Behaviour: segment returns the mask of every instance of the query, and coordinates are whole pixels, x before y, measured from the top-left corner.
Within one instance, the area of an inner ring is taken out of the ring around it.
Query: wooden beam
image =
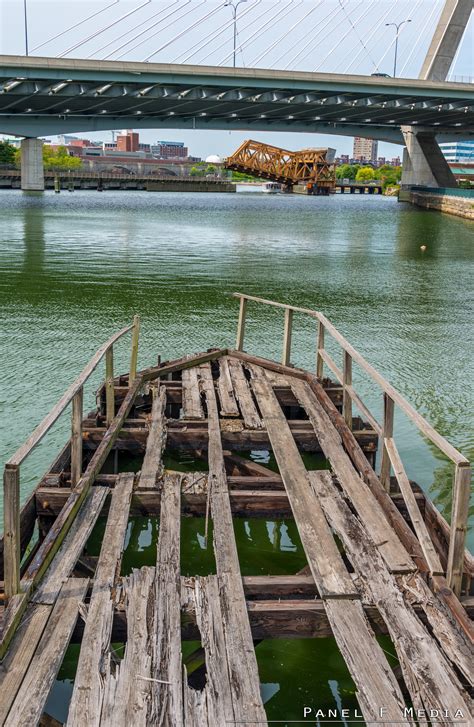
[[[320,353],[324,350],[325,340],[325,331],[324,326],[319,320],[318,325],[318,331],[317,350],[316,373],[317,377],[322,381],[324,370],[324,361]]]
[[[252,397],[252,393],[241,362],[233,358],[228,358],[230,373],[235,395],[240,407],[241,412],[245,427],[251,430],[263,429],[263,424]]]
[[[83,456],[82,435],[83,403],[83,386],[74,395],[72,402],[72,416],[71,439],[71,481],[73,488],[78,484],[82,474],[82,460]]]
[[[138,315],[135,315],[133,321],[132,337],[131,346],[130,370],[129,377],[129,386],[131,386],[133,382],[136,377],[137,371],[138,349],[139,341],[140,323],[140,319]]]
[[[109,650],[114,608],[115,586],[116,579],[119,572],[129,514],[129,507],[132,493],[134,478],[132,472],[120,475],[112,494],[112,502],[104,534],[90,602],[88,609],[84,632],[69,710],[68,723],[69,727],[81,727],[86,724],[90,727],[100,724],[101,711],[104,692],[101,671]]]
[[[352,387],[352,359],[348,353],[344,350],[343,355],[343,415],[347,425],[351,430],[352,426],[352,401],[348,387]]]
[[[115,415],[115,401],[114,378],[114,365],[113,346],[110,346],[106,353],[105,385],[106,403],[106,423],[108,427],[111,424]]]
[[[455,471],[451,524],[448,558],[447,577],[448,584],[458,596],[461,594],[462,586],[465,542],[468,524],[469,506],[471,479],[471,468],[467,466],[462,466],[457,465]]]
[[[233,385],[229,370],[228,357],[222,357],[219,361],[219,366],[218,391],[220,406],[220,413],[222,417],[239,417],[239,411],[235,397]]]
[[[384,394],[384,410],[382,436],[382,457],[380,469],[380,481],[385,490],[389,491],[390,484],[391,460],[386,445],[386,440],[393,438],[394,420],[394,400],[385,393]]]
[[[198,376],[198,367],[194,367],[183,370],[182,375],[182,398],[183,418],[194,420],[192,419],[202,420],[205,418],[200,396]]]
[[[240,300],[240,305],[238,323],[236,343],[236,349],[239,351],[243,350],[244,338],[245,333],[246,311],[247,299],[241,295]]]
[[[285,311],[284,334],[283,341],[282,364],[286,366],[290,366],[291,356],[292,328],[293,312],[289,307]]]
[[[150,488],[155,490],[158,485],[158,480],[161,476],[163,472],[163,463],[162,456],[165,448],[167,432],[165,415],[166,401],[166,387],[160,386],[158,391],[155,390],[152,407],[150,423],[146,443],[146,449],[141,469],[138,483],[138,487],[142,489]]]
[[[18,465],[7,466],[4,471],[4,565],[5,597],[7,601],[20,592],[20,541],[21,537],[20,528],[20,473]]]

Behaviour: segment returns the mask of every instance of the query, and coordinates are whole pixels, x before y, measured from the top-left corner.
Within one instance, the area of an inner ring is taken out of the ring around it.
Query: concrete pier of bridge
[[[29,137],[22,140],[21,145],[21,189],[24,191],[44,191],[45,186],[44,179],[43,150],[43,140]]]

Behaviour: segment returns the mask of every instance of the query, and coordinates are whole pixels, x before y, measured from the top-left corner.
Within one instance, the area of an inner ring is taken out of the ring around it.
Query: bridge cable
[[[353,27],[356,27],[351,25],[351,26],[342,37],[339,37],[336,43],[328,52],[324,58],[320,61],[316,67],[312,69],[312,72],[316,72],[325,62],[340,45],[345,39],[349,35],[353,32]],[[373,0],[363,10],[361,15],[354,21],[356,26],[372,9],[374,4]],[[360,8],[360,2],[359,5]]]
[[[191,7],[180,15],[176,17],[170,22],[147,37],[140,41],[116,58],[116,60],[119,60],[145,43],[149,42],[150,40],[169,28],[175,23],[181,20],[188,15],[192,13],[207,0],[202,0],[196,5],[191,5]],[[193,0],[186,0],[180,8],[168,14],[167,18],[187,6],[192,4]],[[146,30],[135,36],[138,37],[144,35],[147,31]],[[127,46],[126,42],[122,47]]]
[[[432,18],[436,13],[440,14],[445,0],[441,0],[434,4],[432,10],[427,19],[422,29],[418,35],[418,37],[423,37],[425,31],[431,22]],[[416,43],[414,43],[410,52],[405,60],[405,62],[401,68],[400,73],[404,72],[408,64],[411,60],[416,50],[419,50],[419,45]]]
[[[60,58],[64,57],[81,46],[85,44],[94,38],[100,35],[119,23],[123,20],[137,12],[147,5],[150,4],[151,0],[146,0],[136,8],[128,12],[113,22],[108,25],[103,27],[96,31],[85,39],[75,44],[58,56]]]
[[[270,24],[274,23],[277,19],[281,20],[292,11],[293,0],[289,0],[289,4],[285,7],[281,8],[278,12],[247,38],[243,43],[238,46],[237,50],[242,52],[243,48],[249,45],[256,36],[260,36],[265,28]],[[221,61],[219,61],[218,65],[222,65],[233,56],[233,51],[224,57]]]
[[[182,52],[173,59],[172,63],[185,63],[211,42],[213,41],[226,30],[233,25],[234,21],[232,17],[231,19],[222,25],[219,29],[215,29],[202,38],[199,39],[194,45],[187,49],[188,50],[183,52],[189,54],[182,58],[183,54]],[[239,20],[254,9],[256,5],[260,4],[263,0],[256,0],[239,15]],[[191,54],[190,51],[194,51]]]
[[[306,13],[302,16],[287,30],[276,40],[262,53],[254,60],[253,60],[251,65],[255,67],[257,63],[258,63],[280,43],[286,36],[291,34],[301,23],[315,11],[322,1],[318,2]]]
[[[406,25],[401,27],[399,31],[392,40],[392,41],[388,46],[381,57],[376,65],[374,70],[378,71],[382,62],[388,54],[395,44],[397,39],[399,39],[403,30],[407,27]],[[418,9],[423,0],[418,0],[415,6],[412,10],[410,14],[411,15],[415,16]]]
[[[70,31],[75,29],[89,20],[106,11],[106,10],[120,2],[120,0],[112,0],[114,1],[102,9],[93,13],[84,19],[69,27],[65,30],[59,33],[31,49],[31,52],[33,52],[68,33]]]
[[[376,65],[371,56],[364,42],[357,32],[355,27],[353,25],[353,29],[357,36],[361,44],[365,50],[367,54],[367,55],[372,62],[374,66]],[[342,8],[344,13],[351,24],[352,24],[352,22],[348,14],[347,13],[343,4],[343,0],[338,0]]]
[[[203,16],[202,16],[187,28],[176,35],[170,40],[145,58],[143,62],[148,62],[152,58],[167,47],[175,42],[181,37],[199,25],[210,17],[223,9],[224,5],[219,5]]]
[[[392,12],[393,8],[389,6],[387,10],[384,11],[378,21],[372,27],[371,31],[366,37],[367,43],[377,33],[382,24],[390,14]],[[349,65],[344,68],[343,72],[345,75],[354,64],[363,52],[363,48],[359,48],[358,52],[355,54],[355,49],[351,47],[351,49],[345,55],[337,65],[340,65],[348,55],[351,59]]]
[[[100,53],[113,44],[125,37],[129,37],[130,34],[140,27],[148,23],[159,16],[168,9],[165,7],[139,23],[113,39],[93,52],[88,58],[91,58]],[[161,20],[154,23],[146,28],[145,32],[163,21],[166,18],[162,18]],[[119,50],[127,44],[127,43],[115,49],[111,55]],[[174,5],[180,2],[180,0],[176,0],[170,5]],[[136,35],[135,37],[127,42],[133,42],[131,41],[139,35]]]
[[[217,51],[224,46],[228,46],[228,40],[226,39],[214,48],[211,51],[201,58],[200,63],[201,63],[211,56]],[[253,18],[245,25],[241,28],[241,32],[251,26],[255,24],[259,19],[267,14],[267,9],[265,8],[260,14]],[[259,2],[256,2],[250,9],[249,7],[249,12],[254,9]],[[277,4],[283,1],[281,0],[277,0]],[[242,18],[244,15],[244,11],[240,16]]]
[[[319,37],[324,30],[332,23],[341,11],[341,7],[334,11],[334,8],[320,20],[300,39],[300,41],[305,39],[309,35],[310,37],[306,44],[289,60],[283,70],[287,70],[297,59],[304,60],[314,49],[314,40]],[[314,35],[313,34],[317,27],[326,21],[328,20]],[[309,46],[311,46],[311,50],[306,53],[301,59],[300,57]],[[287,56],[288,51],[287,51],[278,59],[273,63],[277,63],[281,57]]]

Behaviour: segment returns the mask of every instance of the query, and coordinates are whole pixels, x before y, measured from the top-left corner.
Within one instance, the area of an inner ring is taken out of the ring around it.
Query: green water
[[[361,352],[466,456],[473,457],[472,321],[473,225],[468,221],[421,210],[377,196],[314,198],[252,194],[220,195],[91,192],[33,195],[4,191],[0,193],[1,418],[0,463],[10,456],[55,402],[99,345],[137,312],[142,318],[139,365],[211,347],[233,345],[238,305],[227,293],[236,290],[322,310]],[[302,706],[355,708],[355,687],[333,642],[325,640],[279,641],[263,641],[256,649],[267,714],[274,719],[301,719]],[[297,572],[306,562],[293,523],[237,520],[235,528],[242,570],[245,574]],[[397,415],[395,435],[409,474],[428,490],[440,510],[449,517],[451,502],[451,467],[402,417]],[[250,306],[245,349],[278,358],[281,349],[282,315],[278,311]],[[182,573],[209,573],[214,566],[202,519],[182,519]],[[159,525],[151,519],[134,519],[129,525],[123,572],[154,561],[154,541]],[[51,451],[64,441],[69,425],[64,417],[22,468],[22,494],[25,498],[51,461]],[[60,719],[67,707],[78,649],[71,645],[49,701],[50,711]],[[292,360],[297,365],[314,367],[315,330],[313,322],[296,316]],[[381,397],[356,370],[353,379],[376,415],[381,414]],[[116,369],[127,370],[128,341],[116,346]],[[104,372],[98,371],[88,390],[87,403],[93,406],[93,392]],[[100,524],[90,542],[91,549],[100,542]]]

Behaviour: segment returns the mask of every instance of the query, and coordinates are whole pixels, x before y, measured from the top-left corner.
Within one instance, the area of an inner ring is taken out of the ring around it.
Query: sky
[[[417,77],[445,0],[241,0],[237,13],[237,66],[367,74],[374,72],[393,73],[396,28],[385,24],[411,20],[402,26],[399,36],[397,76],[412,78]],[[208,65],[232,65],[233,41],[232,9],[224,4],[225,0],[26,0],[29,54],[54,57],[189,63]],[[139,132],[141,140],[147,142],[164,139],[184,141],[193,155],[205,157],[210,154],[229,155],[248,137],[248,132],[152,129]],[[0,54],[25,54],[24,0],[0,0]],[[252,132],[253,138],[291,149],[313,146],[332,146],[340,154],[351,154],[353,138],[319,134]],[[454,80],[472,80],[474,64],[474,20],[472,16],[449,76]],[[389,158],[401,155],[401,146],[379,143],[379,155]],[[93,139],[111,140],[110,132],[78,135]]]

